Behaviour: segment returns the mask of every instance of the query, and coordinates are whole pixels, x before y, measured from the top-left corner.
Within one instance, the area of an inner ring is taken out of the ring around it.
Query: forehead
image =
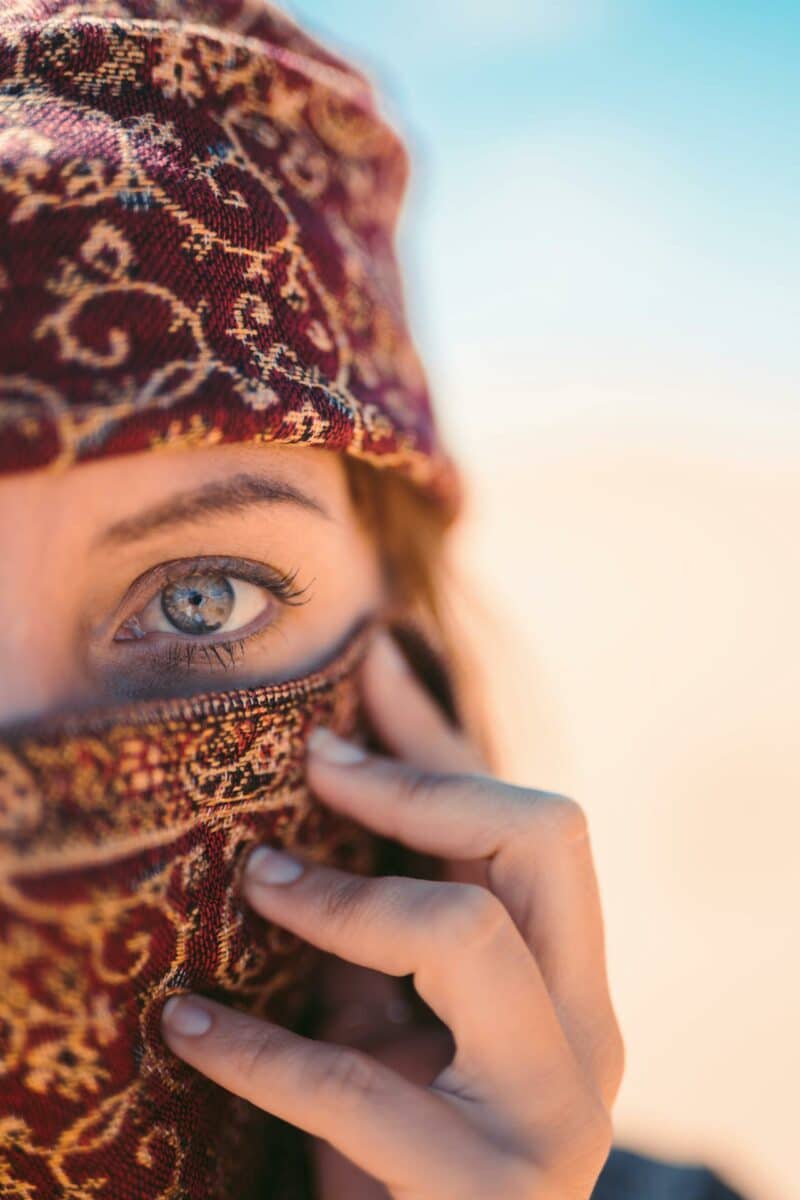
[[[337,511],[347,504],[346,478],[341,454],[316,447],[267,445],[254,447],[234,445],[192,450],[167,450],[130,454],[72,466],[64,470],[39,469],[0,476],[0,508],[7,511],[42,507],[54,513],[67,504],[74,515],[101,513],[107,521],[131,514],[142,507],[190,490],[245,474],[287,484]]]
[[[253,538],[278,550],[346,556],[355,537],[362,538],[361,524],[352,501],[341,454],[313,447],[268,447],[225,447],[128,455],[74,466],[60,472],[43,469],[0,477],[0,560],[35,571],[36,563],[69,565],[69,573],[83,574],[89,562],[122,563],[150,548],[151,555],[163,550],[166,557],[188,554],[214,553],[243,552]]]

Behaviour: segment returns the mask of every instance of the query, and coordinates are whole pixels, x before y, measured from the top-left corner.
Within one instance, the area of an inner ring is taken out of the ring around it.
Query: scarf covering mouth
[[[409,332],[394,240],[410,169],[405,145],[380,113],[370,80],[262,0],[5,0],[0,13],[0,473],[75,463],[142,450],[270,441],[326,446],[399,471],[454,517],[460,506],[460,479],[436,428],[427,382]]]
[[[364,731],[358,700],[357,670],[368,646],[369,626],[354,634],[332,662],[312,675],[285,684],[131,705],[11,732],[0,741],[0,1195],[29,1200],[230,1200],[287,1200],[297,1192],[283,1123],[230,1094],[171,1054],[160,1033],[160,1014],[167,997],[190,989],[296,1030],[309,1002],[308,979],[321,954],[316,947],[254,913],[240,897],[244,859],[257,843],[299,849],[309,857],[361,874],[373,874],[378,838],[312,798],[304,779],[306,744],[311,729],[321,723],[347,737]]]

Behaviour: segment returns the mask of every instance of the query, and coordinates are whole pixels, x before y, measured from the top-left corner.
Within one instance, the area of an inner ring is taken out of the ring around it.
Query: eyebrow
[[[213,482],[191,491],[179,493],[167,500],[108,526],[95,540],[95,546],[126,543],[141,539],[163,529],[195,522],[216,514],[241,512],[257,504],[270,503],[274,504],[291,503],[330,519],[330,513],[321,503],[290,483],[255,474],[238,474],[225,481]]]

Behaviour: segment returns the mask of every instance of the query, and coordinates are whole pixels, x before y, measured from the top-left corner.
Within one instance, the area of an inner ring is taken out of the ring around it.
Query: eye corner
[[[147,636],[141,628],[137,614],[133,614],[125,619],[118,627],[112,638],[113,642],[139,641]]]

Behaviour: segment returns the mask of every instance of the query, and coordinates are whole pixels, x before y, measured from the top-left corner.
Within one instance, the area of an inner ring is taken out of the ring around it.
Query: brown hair
[[[448,555],[450,523],[444,513],[398,472],[377,468],[348,454],[343,456],[350,495],[357,513],[376,543],[393,603],[387,619],[407,658],[454,723],[464,728],[491,764],[494,754],[486,718],[481,703],[477,666],[469,650],[459,613],[456,573]]]

